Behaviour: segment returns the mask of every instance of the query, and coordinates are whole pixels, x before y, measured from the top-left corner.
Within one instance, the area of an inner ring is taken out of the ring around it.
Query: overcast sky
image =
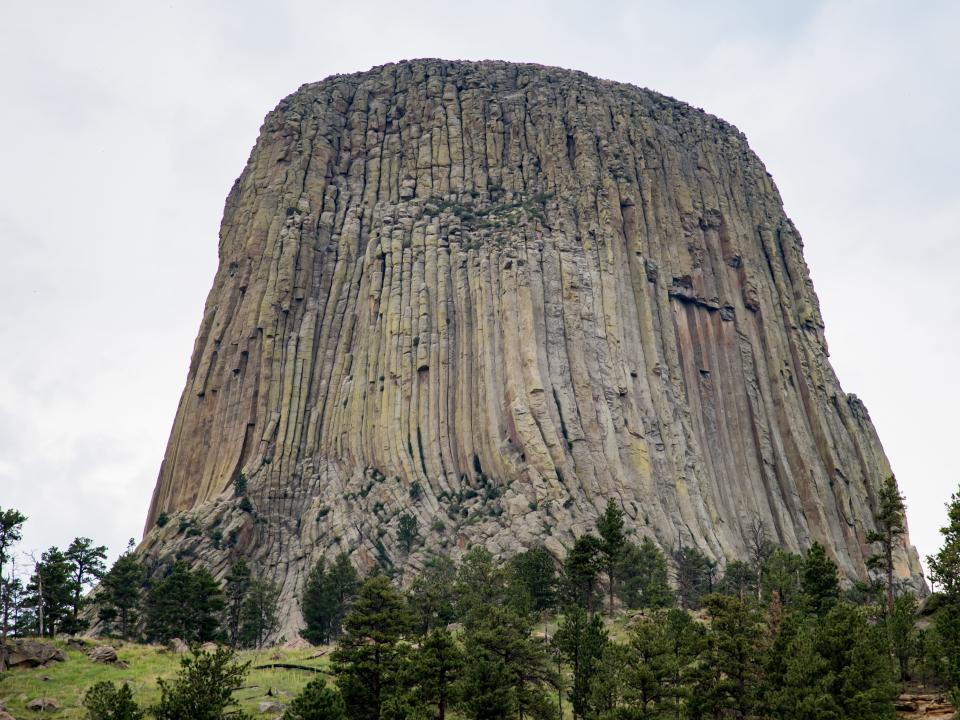
[[[957,486],[960,331],[960,132],[960,2],[849,2],[468,2],[97,2],[5,0],[0,11],[0,502],[29,514],[21,549],[43,549],[85,534],[117,551],[140,532],[183,384],[204,301],[216,268],[217,233],[226,193],[243,167],[265,114],[300,84],[401,59],[427,57],[527,61],[566,67],[660,91],[723,117],[741,129],[774,177],[802,237],[826,322],[833,364],[846,391],[858,394],[868,407],[908,501],[912,539],[923,556],[937,549],[945,502]]]

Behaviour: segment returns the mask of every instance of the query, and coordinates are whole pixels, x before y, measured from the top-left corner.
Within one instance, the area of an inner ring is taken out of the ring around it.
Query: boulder
[[[26,704],[27,709],[39,712],[52,712],[59,709],[59,704],[55,699],[47,697],[38,697],[31,700]]]
[[[118,657],[116,649],[110,646],[98,646],[88,653],[88,657],[91,661],[99,663],[115,663],[118,661]]]
[[[183,640],[179,638],[172,638],[167,644],[166,651],[172,653],[182,653],[189,652],[190,649],[187,643]]]
[[[211,642],[206,642],[201,646],[201,650],[210,653],[215,653],[219,648],[218,644]]]
[[[49,666],[54,663],[67,660],[65,652],[53,644],[30,640],[19,640],[8,641],[0,649],[0,670],[19,667],[28,668],[44,666]]]
[[[264,713],[283,712],[285,706],[279,702],[273,701],[264,701],[259,703],[257,712]]]

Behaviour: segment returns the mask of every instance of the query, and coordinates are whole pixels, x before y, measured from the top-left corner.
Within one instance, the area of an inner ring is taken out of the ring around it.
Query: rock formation
[[[773,540],[794,552],[821,541],[848,578],[864,577],[875,493],[891,470],[863,403],[842,390],[829,364],[821,316],[796,230],[785,214],[773,181],[736,127],[659,93],[555,68],[505,63],[417,60],[303,86],[268,115],[244,171],[228,195],[220,237],[220,261],[147,519],[141,552],[158,561],[190,556],[221,572],[240,554],[282,585],[285,607],[294,609],[307,567],[316,557],[348,550],[357,565],[416,569],[431,550],[458,554],[475,543],[503,555],[540,543],[560,557],[576,536],[589,530],[609,497],[623,504],[629,527],[671,549],[679,542],[696,545],[720,563],[745,555],[752,524],[761,519]],[[900,580],[922,583],[915,551],[905,542],[897,554]],[[416,517],[420,539],[409,552],[397,539],[399,517]],[[291,637],[300,613],[289,612],[285,629]]]

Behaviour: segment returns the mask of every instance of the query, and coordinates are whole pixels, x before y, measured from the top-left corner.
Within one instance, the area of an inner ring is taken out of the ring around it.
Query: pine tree
[[[599,551],[602,566],[608,580],[608,591],[609,615],[613,616],[615,591],[615,583],[619,561],[625,548],[626,539],[624,531],[624,513],[619,504],[610,498],[607,503],[605,511],[597,520],[597,532],[601,540]]]
[[[467,658],[461,690],[464,698],[463,709],[466,715],[477,720],[510,717],[555,718],[557,712],[549,691],[550,686],[556,686],[557,680],[546,645],[531,636],[532,619],[508,607],[489,605],[466,628],[464,643]]]
[[[681,545],[674,555],[674,559],[677,571],[677,591],[681,606],[687,609],[699,609],[703,598],[711,589],[711,581],[712,565],[708,558],[696,547]]]
[[[592,613],[594,608],[599,575],[602,569],[601,553],[602,541],[591,535],[585,535],[578,538],[569,553],[564,564],[564,571],[567,594],[571,602],[576,604]]]
[[[948,524],[939,530],[943,538],[943,544],[936,554],[928,557],[928,563],[931,580],[940,587],[942,593],[951,601],[960,601],[960,493],[952,494],[947,506]]]
[[[415,517],[409,514],[402,514],[399,519],[397,535],[398,540],[406,553],[410,552],[419,537],[418,523]]]
[[[279,624],[278,611],[278,604],[280,591],[276,584],[268,580],[259,578],[251,581],[245,598],[243,602],[240,619],[240,636],[244,645],[250,647],[261,648],[269,637],[275,632]]]
[[[876,529],[867,533],[867,542],[880,544],[880,552],[868,558],[867,565],[872,569],[880,570],[884,574],[886,582],[886,609],[888,614],[893,612],[894,596],[894,550],[900,538],[906,531],[905,508],[904,499],[898,488],[895,478],[891,475],[884,483],[879,492],[874,519]]]
[[[674,601],[673,593],[669,585],[667,560],[660,548],[649,538],[644,537],[640,544],[627,543],[618,564],[619,592],[621,599],[627,607],[634,609],[661,608],[671,606]]]
[[[392,586],[386,577],[377,575],[364,582],[344,623],[344,631],[332,656],[333,669],[347,708],[347,716],[353,720],[380,720],[384,705],[392,695],[402,689],[400,682],[406,660],[408,646],[400,642],[412,631],[412,617],[404,597]]]
[[[34,572],[26,589],[26,604],[33,609],[36,620],[36,633],[43,636],[52,636],[61,631],[64,623],[69,617],[72,592],[69,564],[63,552],[56,547],[52,547],[42,555],[40,561],[36,562]]]
[[[131,639],[139,619],[139,610],[142,593],[142,587],[145,580],[145,569],[134,554],[131,545],[126,552],[120,556],[103,578],[97,599],[99,619],[104,625],[105,634],[111,634],[118,623],[120,638]]]
[[[336,689],[328,687],[324,679],[320,677],[309,682],[298,696],[291,703],[283,715],[283,720],[343,720],[346,716],[345,704],[340,694]]]
[[[436,628],[425,637],[417,651],[413,660],[411,674],[416,686],[416,694],[419,701],[436,709],[433,715],[438,720],[445,720],[448,709],[459,701],[459,686],[457,681],[463,671],[464,661],[464,654],[450,633],[446,628]]]
[[[105,563],[107,550],[106,546],[94,546],[91,538],[79,537],[74,539],[64,554],[69,566],[71,598],[70,617],[64,624],[63,632],[74,633],[80,632],[87,628],[88,623],[79,617],[83,604],[83,594],[86,589],[102,578],[106,570]]]
[[[102,681],[97,683],[86,692],[83,702],[89,720],[142,720],[144,713],[133,699],[133,695],[127,683],[118,688],[110,681]]]
[[[557,589],[557,580],[556,563],[548,551],[544,547],[540,546],[521,553],[513,557],[510,562],[514,582],[519,583],[530,598],[534,610],[540,612],[553,607],[556,601]]]
[[[356,573],[346,553],[341,553],[328,568],[325,558],[321,557],[313,567],[306,581],[302,598],[302,609],[305,626],[300,635],[314,644],[328,644],[340,634],[341,624],[356,593],[358,582]]]
[[[720,593],[736,596],[739,600],[744,600],[755,595],[756,577],[753,567],[748,563],[741,561],[733,561],[727,565],[724,575],[719,584],[718,589]]]
[[[234,706],[233,693],[240,688],[249,668],[249,663],[235,663],[232,649],[220,648],[211,653],[195,649],[191,656],[181,657],[179,673],[173,681],[158,679],[161,696],[160,701],[150,708],[150,714],[157,720],[222,720],[243,715],[235,711],[227,711],[229,707]]]
[[[13,585],[17,582],[12,573],[4,575],[7,563],[10,559],[12,547],[22,538],[22,525],[28,518],[15,509],[4,510],[0,506],[0,590],[2,594],[0,598],[2,617],[0,617],[0,643],[6,639],[8,628],[10,624],[10,613],[15,607],[12,603],[13,598],[19,596],[19,588]]]
[[[768,603],[776,595],[781,603],[786,607],[794,605],[800,597],[800,580],[803,564],[803,556],[788,552],[780,548],[775,548],[771,553],[765,564],[760,577],[762,588],[762,599]]]
[[[151,587],[146,600],[146,632],[149,639],[164,642],[177,637],[189,643],[200,643],[218,639],[221,635],[219,617],[226,606],[220,586],[205,568],[191,570],[185,562],[177,561],[169,574]]]
[[[894,600],[892,611],[888,612],[885,622],[892,650],[897,662],[900,681],[909,681],[910,660],[917,655],[918,647],[918,636],[916,626],[917,616],[917,599],[911,594],[903,594]]]
[[[416,624],[418,632],[425,635],[435,628],[444,628],[456,619],[454,586],[458,569],[451,559],[445,555],[433,555],[428,558],[423,569],[413,580],[410,591],[411,599],[411,607],[416,617]]]
[[[573,683],[568,695],[573,707],[574,717],[587,717],[590,711],[591,684],[596,673],[596,669],[608,641],[607,634],[599,615],[590,615],[581,607],[575,605],[567,608],[554,636],[553,642],[566,662],[572,667]]]
[[[756,515],[751,525],[750,544],[749,548],[752,567],[755,579],[756,595],[757,602],[761,602],[763,598],[764,576],[769,561],[775,549],[767,535],[766,523]]]
[[[801,574],[801,583],[802,591],[806,605],[811,612],[822,617],[839,598],[839,584],[837,566],[827,555],[824,547],[815,541],[804,558]]]
[[[244,559],[240,557],[231,567],[225,579],[226,627],[227,636],[231,647],[237,647],[240,640],[241,617],[244,604],[251,585],[251,575],[249,567]]]

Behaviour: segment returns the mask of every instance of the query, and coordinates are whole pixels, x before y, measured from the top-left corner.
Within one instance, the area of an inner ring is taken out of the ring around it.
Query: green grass
[[[16,717],[42,716],[25,709],[26,703],[36,697],[51,697],[59,703],[61,709],[51,715],[57,718],[81,720],[87,716],[82,705],[83,697],[88,688],[100,681],[111,681],[117,684],[128,683],[138,703],[145,707],[159,700],[158,678],[172,678],[178,672],[181,655],[164,652],[161,646],[115,642],[120,660],[130,664],[125,668],[91,662],[84,652],[67,649],[64,643],[56,641],[67,653],[68,659],[48,668],[13,670],[0,674],[0,702]],[[302,650],[271,648],[259,651],[243,651],[238,654],[238,660],[251,663],[251,669],[241,690],[235,692],[235,698],[243,710],[257,717],[277,717],[278,712],[259,714],[256,709],[261,701],[276,700],[286,706],[316,674],[308,671],[275,668],[256,670],[255,666],[277,662],[303,665],[325,670],[329,663],[329,648],[316,647]],[[310,657],[325,651],[325,656],[318,658]],[[277,697],[267,696],[268,689]]]

